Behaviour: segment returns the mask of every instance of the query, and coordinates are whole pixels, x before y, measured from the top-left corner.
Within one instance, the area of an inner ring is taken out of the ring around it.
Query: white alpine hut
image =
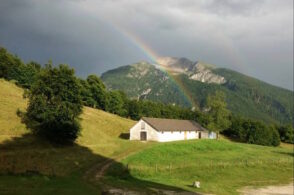
[[[153,141],[164,142],[181,140],[198,139],[216,139],[216,133],[209,131],[196,122],[191,120],[182,120],[170,119],[150,118],[144,117],[137,122],[130,130],[130,140]]]

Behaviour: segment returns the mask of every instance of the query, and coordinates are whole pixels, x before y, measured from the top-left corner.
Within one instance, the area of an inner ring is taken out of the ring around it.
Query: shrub
[[[280,135],[281,141],[288,143],[290,143],[294,144],[294,131],[293,127],[289,124],[288,125],[278,126],[277,129]]]
[[[35,83],[29,92],[29,103],[26,115],[26,121],[27,125],[35,134],[46,138],[51,141],[62,144],[72,142],[79,136],[80,126],[77,117],[81,114],[82,108],[82,104],[80,96],[80,87],[77,80],[74,75],[74,70],[69,68],[67,65],[61,65],[55,69],[51,65],[47,65],[40,73]]]
[[[224,134],[230,137],[238,139],[239,141],[248,143],[253,144],[263,145],[274,146],[278,146],[280,143],[280,138],[279,134],[277,130],[274,126],[268,126],[263,123],[264,122],[249,120],[251,119],[245,119],[238,117],[233,117],[232,120],[232,124],[228,129],[224,131]]]

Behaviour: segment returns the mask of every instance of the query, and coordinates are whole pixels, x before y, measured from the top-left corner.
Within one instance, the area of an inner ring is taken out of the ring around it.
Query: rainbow
[[[157,60],[160,56],[140,38],[138,36],[131,32],[119,27],[118,25],[111,25],[113,29],[120,34],[126,39],[129,41],[145,55],[151,62],[154,65],[162,71],[170,78],[171,82],[177,86],[181,94],[190,105],[192,107],[198,108],[198,107],[195,103],[195,102],[190,93],[182,83],[182,82],[169,72],[164,66],[160,65]]]

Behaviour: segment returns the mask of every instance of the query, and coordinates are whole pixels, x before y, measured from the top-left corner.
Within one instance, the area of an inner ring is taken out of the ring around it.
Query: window
[[[141,122],[141,129],[145,129],[145,122]]]

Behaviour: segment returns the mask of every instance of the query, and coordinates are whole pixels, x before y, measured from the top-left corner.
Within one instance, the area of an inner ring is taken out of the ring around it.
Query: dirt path
[[[124,152],[119,154],[120,155],[115,156],[104,161],[96,164],[86,171],[84,175],[84,178],[89,178],[87,179],[98,181],[103,177],[107,170],[113,163],[118,162],[127,157],[151,146],[152,145],[146,145],[148,146],[143,146],[134,148],[130,148]]]
[[[287,185],[277,186],[268,186],[263,188],[259,188],[255,189],[247,187],[240,191],[243,195],[293,195],[294,193],[293,183],[291,183]]]

